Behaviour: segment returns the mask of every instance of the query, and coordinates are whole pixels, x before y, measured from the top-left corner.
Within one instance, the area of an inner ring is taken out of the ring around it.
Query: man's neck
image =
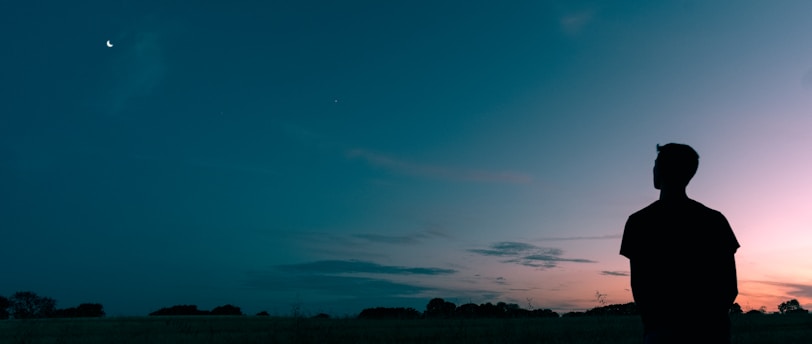
[[[664,188],[660,190],[660,195],[659,199],[662,201],[672,201],[685,200],[689,199],[686,193],[685,188]]]

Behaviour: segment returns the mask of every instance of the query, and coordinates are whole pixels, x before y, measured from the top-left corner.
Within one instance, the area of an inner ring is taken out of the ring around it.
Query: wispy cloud
[[[496,172],[467,169],[458,169],[444,166],[414,163],[398,159],[394,157],[361,149],[355,149],[347,152],[347,156],[351,158],[363,159],[371,165],[383,168],[402,174],[427,178],[477,182],[499,182],[524,184],[532,182],[532,177],[525,174],[510,172]]]
[[[374,243],[401,245],[411,245],[419,243],[432,238],[441,237],[445,237],[445,235],[438,231],[434,230],[428,230],[424,231],[402,235],[386,235],[366,233],[354,234],[351,237]]]
[[[246,287],[259,290],[265,293],[273,293],[302,295],[312,303],[318,312],[326,311],[337,314],[356,314],[363,307],[379,307],[383,306],[404,307],[412,307],[421,311],[430,299],[438,296],[459,304],[471,301],[476,302],[494,302],[503,298],[503,292],[496,290],[469,288],[450,288],[434,285],[424,285],[416,280],[396,281],[373,277],[359,276],[283,273],[277,271],[251,272],[244,283]]]
[[[517,242],[498,242],[485,249],[469,249],[468,252],[489,256],[510,258],[500,261],[504,263],[509,263],[538,268],[553,268],[557,266],[559,262],[592,263],[596,262],[588,259],[566,258],[562,257],[563,253],[562,249],[541,247],[530,244]]]
[[[590,260],[586,259],[568,258],[561,258],[556,255],[544,254],[534,254],[536,255],[525,256],[523,259],[531,261],[557,262],[567,262],[590,263],[595,263],[595,261]]]
[[[616,239],[620,239],[622,235],[616,234],[614,235],[590,236],[585,236],[563,237],[550,237],[535,239],[535,241],[562,241],[585,240],[599,240]]]
[[[313,274],[298,274],[288,275],[268,274],[255,274],[246,281],[247,286],[264,290],[285,292],[293,290],[301,290],[319,291],[331,296],[352,297],[379,297],[392,296],[415,295],[432,290],[432,288],[406,283],[395,282],[378,278]]]
[[[605,271],[601,271],[601,275],[614,276],[628,276],[630,275],[628,271],[611,271],[603,270]]]
[[[749,281],[752,282],[770,285],[779,287],[788,288],[787,295],[798,298],[812,298],[812,285],[808,284],[789,283],[766,281]]]
[[[529,244],[517,242],[500,242],[491,245],[489,249],[470,249],[469,252],[471,252],[483,255],[494,256],[516,256],[524,253],[525,252],[542,250],[554,254],[561,254],[561,250],[552,248],[542,248]]]
[[[566,34],[571,35],[575,35],[579,33],[594,19],[595,11],[591,9],[578,12],[571,13],[562,17],[560,21],[561,28]]]
[[[397,250],[401,248],[409,249],[413,246],[449,239],[450,236],[436,226],[431,226],[427,229],[402,233],[383,234],[368,232],[341,234],[333,232],[298,232],[294,234],[301,247],[325,259],[355,259],[371,261],[381,258],[388,257],[392,250]]]
[[[411,267],[380,265],[376,263],[356,260],[323,260],[314,262],[286,265],[281,265],[276,267],[282,271],[318,274],[340,274],[363,273],[383,274],[406,275],[444,275],[456,273],[458,271],[451,269],[432,268],[422,267]]]
[[[495,280],[496,283],[502,285],[506,285],[508,284],[505,278],[503,277],[497,277]]]
[[[368,261],[348,260],[323,260],[297,264],[278,265],[268,270],[248,273],[245,286],[271,292],[314,292],[326,298],[341,299],[352,298],[360,300],[410,298],[423,297],[451,292],[440,287],[432,286],[424,279],[436,275],[456,274],[457,270],[428,267],[412,267],[384,265]],[[411,277],[416,275],[422,276],[422,280]]]
[[[423,237],[422,235],[413,235],[393,236],[389,235],[369,234],[356,234],[351,237],[365,240],[371,242],[375,243],[394,244],[416,244],[420,242]]]

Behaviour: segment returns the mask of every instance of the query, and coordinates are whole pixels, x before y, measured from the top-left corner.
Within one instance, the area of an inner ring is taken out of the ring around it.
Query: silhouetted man
[[[626,223],[621,245],[620,254],[630,259],[632,293],[644,323],[644,343],[730,343],[730,328],[729,311],[738,293],[734,255],[739,245],[727,219],[719,212],[689,198],[685,189],[698,168],[698,153],[688,145],[670,143],[663,146],[657,146],[658,153],[653,170],[654,187],[660,191],[660,199],[630,216]]]

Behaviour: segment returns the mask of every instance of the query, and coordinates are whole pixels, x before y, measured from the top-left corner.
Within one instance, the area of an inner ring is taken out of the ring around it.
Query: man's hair
[[[656,161],[658,172],[663,179],[687,185],[696,172],[698,167],[699,157],[698,153],[691,147],[685,144],[669,143],[663,146],[657,145],[658,156]]]

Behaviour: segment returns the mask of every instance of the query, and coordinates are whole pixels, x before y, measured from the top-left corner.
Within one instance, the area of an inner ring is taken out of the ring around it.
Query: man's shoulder
[[[656,213],[659,207],[660,201],[658,200],[653,202],[647,206],[633,213],[628,217],[633,218],[635,218],[644,217],[653,213]]]
[[[718,213],[722,213],[717,210],[709,207],[693,199],[684,199],[686,200],[674,201],[667,201],[657,200],[645,207],[632,214],[632,215],[649,213],[658,211],[660,209],[679,209],[699,211]]]
[[[721,212],[692,199],[688,199],[677,202],[667,202],[660,200],[655,201],[643,208],[633,213],[629,217],[629,221],[651,219],[656,219],[661,217],[666,214],[680,213],[695,218],[725,218]]]
[[[694,200],[690,200],[693,207],[695,211],[704,213],[715,216],[720,216],[724,217],[724,215],[719,211],[715,209],[709,207],[699,202]]]

